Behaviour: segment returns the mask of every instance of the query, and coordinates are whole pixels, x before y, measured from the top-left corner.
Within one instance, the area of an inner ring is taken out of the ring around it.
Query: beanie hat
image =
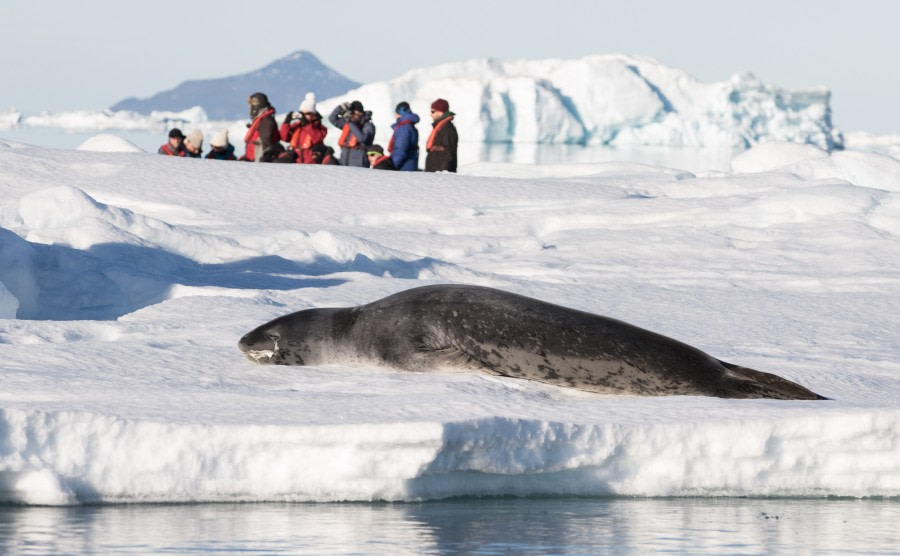
[[[307,92],[304,99],[299,106],[299,111],[303,113],[316,113],[316,100],[314,92]]]
[[[350,110],[354,111],[363,112],[364,112],[364,108],[362,103],[360,101],[356,100],[351,102],[350,106]]]
[[[377,154],[382,155],[384,154],[384,149],[381,145],[377,144],[374,144],[368,148],[367,151],[367,155]]]
[[[201,148],[203,141],[203,136],[202,132],[198,130],[194,130],[187,136],[186,141],[192,145],[197,148]]]
[[[406,113],[411,113],[411,108],[409,103],[405,101],[402,101],[396,105],[395,111],[397,114]]]
[[[251,95],[248,100],[248,104],[255,105],[261,107],[269,107],[269,101],[267,97],[264,93],[260,92],[256,92]]]
[[[182,132],[179,128],[174,128],[169,132],[168,137],[171,138],[177,138],[184,139],[185,137]]]
[[[210,143],[212,147],[225,148],[228,144],[228,131],[226,128],[222,128],[211,140]]]
[[[449,104],[447,100],[441,99],[439,98],[432,103],[431,108],[433,110],[445,113],[449,111]]]

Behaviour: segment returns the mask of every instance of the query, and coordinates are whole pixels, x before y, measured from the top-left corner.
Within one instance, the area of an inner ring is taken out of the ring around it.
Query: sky
[[[376,3],[347,0],[340,3],[261,3],[220,0],[216,2],[157,0],[153,2],[37,0],[26,2],[1,0],[0,15],[0,110],[14,108],[26,112],[105,108],[128,96],[146,97],[190,79],[214,78],[252,71],[296,50],[309,50],[335,70],[359,82],[387,80],[415,68],[476,58],[575,58],[591,54],[618,53],[648,55],[704,81],[723,81],[739,71],[750,71],[767,84],[793,88],[825,86],[832,91],[833,122],[843,130],[900,134],[900,112],[893,103],[900,98],[900,36],[895,27],[900,18],[900,2],[827,0],[757,1],[689,0],[560,1],[555,2],[460,0],[454,2],[388,1]]]

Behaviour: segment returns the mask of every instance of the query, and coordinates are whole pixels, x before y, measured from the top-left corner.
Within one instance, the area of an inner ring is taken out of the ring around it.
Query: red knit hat
[[[447,100],[441,99],[440,98],[432,103],[431,108],[433,110],[445,113],[449,111],[449,104]]]

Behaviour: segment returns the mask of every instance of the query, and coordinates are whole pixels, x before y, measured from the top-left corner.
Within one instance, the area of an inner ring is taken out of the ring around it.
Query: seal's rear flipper
[[[724,385],[722,397],[737,398],[764,398],[794,400],[826,400],[830,399],[813,392],[805,387],[776,375],[720,361],[728,370],[723,381]]]

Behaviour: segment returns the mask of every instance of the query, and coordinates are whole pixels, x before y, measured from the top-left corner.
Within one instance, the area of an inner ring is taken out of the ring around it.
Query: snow
[[[143,149],[131,142],[116,135],[110,134],[100,134],[89,138],[76,148],[76,150],[102,152],[145,152]]]
[[[0,502],[55,505],[106,502],[417,500],[463,495],[820,496],[900,496],[900,296],[900,196],[890,158],[763,144],[733,163],[742,171],[700,174],[643,164],[616,162],[544,167],[519,164],[465,166],[459,175],[379,172],[352,168],[260,165],[163,157],[156,154],[47,149],[0,143]],[[272,318],[304,308],[358,305],[422,284],[466,283],[490,286],[624,320],[687,342],[727,361],[779,374],[832,399],[822,402],[596,395],[518,380],[464,373],[406,373],[380,367],[285,367],[252,365],[236,348],[241,334]]]
[[[739,154],[733,158],[731,166],[735,173],[748,173],[774,171],[790,172],[809,180],[840,179],[856,185],[896,192],[900,192],[900,160],[886,155],[870,152],[836,151],[830,154],[813,146],[790,143],[771,143],[758,146]]]
[[[0,130],[11,129],[19,124],[23,115],[14,108],[9,109],[4,111],[0,111]]]
[[[843,136],[831,123],[830,92],[824,87],[795,91],[765,84],[751,74],[740,72],[725,82],[702,83],[684,72],[644,56],[605,54],[574,59],[506,60],[480,59],[413,70],[392,80],[366,84],[341,96],[318,101],[318,110],[325,116],[342,101],[361,100],[373,114],[377,143],[387,144],[395,118],[393,109],[400,100],[407,100],[426,123],[421,126],[423,144],[427,137],[429,106],[436,98],[448,98],[462,143],[587,144],[626,148],[647,146],[736,148],[741,149],[771,141],[786,141],[812,144],[828,151],[842,146]],[[50,127],[68,130],[165,130],[173,127],[200,129],[207,136],[223,127],[228,127],[234,144],[245,132],[244,121],[212,121],[200,106],[178,112],[153,111],[149,116],[129,111],[79,111],[22,115],[11,109],[8,116],[0,114],[0,127]],[[275,107],[283,113],[298,105],[307,91],[297,91],[295,102]],[[338,135],[327,138],[333,147]]]

